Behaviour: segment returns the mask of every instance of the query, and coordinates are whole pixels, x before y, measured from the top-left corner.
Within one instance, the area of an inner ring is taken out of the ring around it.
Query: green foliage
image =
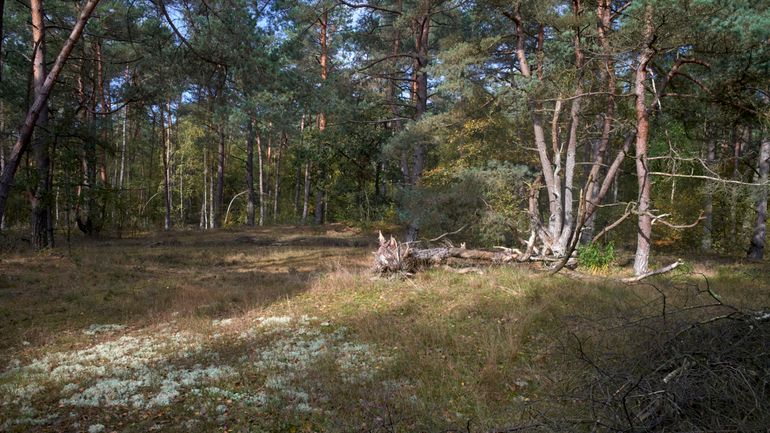
[[[600,272],[608,270],[615,259],[615,251],[613,243],[609,243],[603,246],[596,243],[586,245],[582,245],[577,249],[579,266],[584,268],[592,272]]]
[[[434,174],[434,183],[404,193],[404,205],[400,215],[402,220],[417,221],[426,234],[438,234],[454,231],[463,226],[467,227],[463,234],[457,236],[489,246],[505,244],[509,245],[518,240],[520,233],[527,230],[528,222],[524,205],[525,194],[521,192],[531,175],[527,167],[494,161],[490,161],[486,166],[464,168],[453,172],[445,171],[438,180]]]

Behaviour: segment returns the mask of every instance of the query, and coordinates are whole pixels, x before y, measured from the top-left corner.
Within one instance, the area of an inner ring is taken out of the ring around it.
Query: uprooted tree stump
[[[468,264],[499,264],[517,261],[523,255],[518,249],[502,248],[493,251],[487,250],[468,249],[460,247],[413,248],[410,243],[399,243],[392,235],[389,241],[380,232],[379,239],[379,247],[375,254],[373,271],[380,274],[401,273],[411,273],[423,268],[445,264],[453,261]]]

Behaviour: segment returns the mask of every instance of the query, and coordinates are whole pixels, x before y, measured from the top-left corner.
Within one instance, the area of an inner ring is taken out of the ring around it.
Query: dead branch
[[[688,224],[678,225],[667,222],[663,218],[669,214],[667,214],[656,216],[648,212],[647,214],[653,217],[653,223],[658,222],[668,227],[676,230],[690,228],[695,227],[701,220],[706,219],[702,211],[694,223]]]
[[[468,224],[464,225],[458,229],[452,232],[448,232],[441,235],[435,238],[427,240],[427,242],[436,242],[447,236],[456,234],[460,232],[466,228]]]
[[[591,241],[591,243],[596,243],[599,239],[605,235],[610,231],[619,225],[627,219],[633,213],[631,204],[633,203],[635,205],[633,202],[628,204],[624,213],[621,217],[614,222],[607,226],[595,236]]]
[[[716,177],[703,175],[687,174],[670,173],[662,172],[650,172],[649,175],[659,176],[680,178],[684,178],[706,180],[722,183],[729,184],[733,184],[747,186],[766,186],[769,184],[766,182],[747,182],[731,179],[727,179]]]
[[[649,277],[666,273],[678,267],[683,263],[681,260],[677,260],[677,261],[669,265],[654,271],[649,272],[638,276],[626,278],[620,280],[626,283],[632,283],[640,281]]]

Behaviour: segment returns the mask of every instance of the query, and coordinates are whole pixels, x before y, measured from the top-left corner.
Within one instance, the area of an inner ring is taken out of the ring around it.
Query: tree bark
[[[213,228],[217,228],[221,227],[222,211],[224,196],[224,181],[225,159],[225,134],[224,127],[220,126],[219,131],[219,138],[217,158],[217,178],[212,201],[213,207]]]
[[[53,247],[53,238],[49,234],[48,228],[51,223],[51,197],[49,135],[47,130],[49,113],[47,102],[41,109],[35,127],[34,140],[32,144],[32,150],[36,164],[36,170],[37,178],[34,190],[30,196],[32,212],[32,244],[37,249]],[[33,82],[35,98],[41,93],[46,77],[45,44],[45,27],[43,5],[42,0],[32,0],[30,4],[31,8],[33,44],[34,53],[33,60]]]
[[[277,223],[278,219],[279,212],[279,203],[280,181],[280,171],[282,152],[283,147],[287,144],[288,137],[284,131],[282,137],[282,141],[278,143],[278,148],[276,154],[276,159],[274,175],[274,184],[273,207],[273,223]]]
[[[170,125],[166,125],[166,119],[162,103],[160,104],[161,130],[162,156],[163,170],[164,168],[163,180],[165,213],[164,218],[164,230],[170,230],[172,225],[171,216],[172,199],[171,194],[170,179],[171,175],[170,170],[171,147],[170,140]]]
[[[303,225],[307,224],[307,220],[309,209],[309,204],[311,188],[310,173],[311,163],[307,162],[305,165],[304,180],[304,184],[303,207],[301,223]]]
[[[120,153],[120,159],[119,174],[117,184],[119,190],[121,190],[124,186],[126,163],[127,142],[128,120],[128,115],[129,105],[127,102],[123,108],[122,139]],[[127,87],[128,85],[130,76],[128,66],[126,66],[124,74],[124,80]]]
[[[617,81],[614,65],[615,60],[609,41],[608,34],[612,28],[612,14],[610,0],[599,0],[597,8],[597,33],[599,44],[602,48],[603,66],[600,71],[601,80],[607,83],[607,98],[606,105],[602,120],[601,135],[597,143],[593,144],[590,170],[586,183],[584,206],[586,215],[586,229],[583,238],[585,242],[592,242],[595,229],[595,211],[602,201],[607,192],[602,193],[601,183],[599,181],[605,158],[609,149],[613,126],[615,109],[615,96]],[[605,176],[605,183],[607,178],[612,178],[616,175],[608,172]]]
[[[430,2],[426,1],[421,7],[425,10],[413,20],[413,33],[415,45],[412,82],[412,98],[415,109],[414,120],[416,121],[423,117],[427,111],[428,95],[428,74],[426,70],[429,62],[429,41],[431,22]],[[422,139],[412,143],[412,161],[411,170],[404,182],[410,190],[419,186],[425,163],[426,146]],[[416,221],[408,221],[406,236],[407,241],[415,241],[418,236],[420,227]]]
[[[263,155],[260,135],[257,133],[256,138],[258,161],[258,174],[259,196],[259,226],[264,226],[265,201],[265,197],[264,176],[264,172]]]
[[[644,15],[644,43],[638,55],[638,61],[635,76],[636,141],[635,145],[636,157],[636,169],[639,192],[638,201],[638,218],[637,245],[634,262],[634,271],[637,276],[645,274],[649,271],[649,258],[651,246],[652,218],[650,214],[651,204],[651,188],[648,161],[649,114],[645,102],[645,85],[647,74],[647,67],[654,53],[651,46],[653,41],[653,7],[649,3],[645,6]]]
[[[94,57],[96,69],[96,77],[94,97],[98,96],[99,100],[101,115],[102,117],[107,116],[111,110],[105,86],[103,62],[102,59],[102,46],[101,41],[98,37],[94,44]],[[102,142],[98,148],[98,162],[99,184],[104,187],[108,185],[107,161],[105,145],[106,146],[109,130],[102,127],[101,130]]]
[[[6,165],[0,177],[0,220],[4,217],[7,200],[15,174],[21,161],[21,156],[29,145],[39,115],[46,105],[51,90],[72,50],[80,37],[85,26],[99,0],[88,0],[56,59],[32,105],[28,111],[24,123],[20,129],[18,137],[7,160]]]
[[[546,231],[540,231],[543,243],[549,249],[557,249],[556,242],[561,231],[563,213],[561,187],[548,153],[540,105],[534,95],[528,95],[527,101],[531,117],[535,143],[548,196],[549,212],[548,226]],[[525,47],[526,43],[526,38],[518,2],[514,11],[510,18],[514,21],[517,40],[515,54],[519,64],[519,68],[523,77],[528,80],[534,80],[526,55]],[[542,40],[538,39],[537,52],[542,51]],[[554,251],[557,255],[560,251]]]
[[[255,206],[256,200],[254,188],[253,162],[254,154],[254,126],[255,120],[251,119],[248,124],[247,137],[246,175],[247,199],[247,225],[251,226],[255,226]]]
[[[0,139],[0,173],[2,173],[5,168],[5,164],[6,164],[4,140]],[[0,99],[0,131],[5,131],[5,107],[4,102]],[[5,222],[6,220],[4,215],[0,220],[0,231],[5,230],[6,226]],[[2,66],[0,62],[0,67]],[[0,37],[2,37],[1,33]]]
[[[748,252],[748,257],[757,260],[763,260],[766,236],[767,205],[768,195],[768,174],[770,171],[770,136],[767,135],[770,131],[764,130],[765,134],[762,140],[759,154],[758,173],[759,183],[762,185],[758,188],[756,204],[757,215],[750,246]]]
[[[293,214],[294,218],[297,218],[299,214],[300,198],[300,193],[302,182],[302,177],[301,166],[296,167],[295,182],[294,194],[293,203]]]
[[[209,229],[208,196],[209,171],[208,158],[208,145],[204,145],[203,152],[203,194],[201,210],[200,221],[199,225],[201,229]]]
[[[326,170],[324,165],[322,165],[316,184],[316,192],[314,216],[314,223],[317,225],[323,224],[325,219],[326,193],[325,189],[326,187]],[[321,53],[319,61],[321,68],[321,78],[324,83],[328,77],[328,13],[326,11],[319,20]],[[321,111],[318,115],[318,129],[322,140],[324,140],[324,133],[327,123],[326,113]]]
[[[578,131],[583,90],[582,80],[583,76],[583,55],[581,44],[580,28],[576,26],[573,43],[575,54],[575,67],[577,71],[575,90],[570,112],[570,129],[567,146],[565,166],[564,200],[563,204],[564,214],[562,226],[558,244],[558,250],[562,254],[566,254],[575,228],[575,220],[573,210],[573,193],[578,137]],[[581,5],[580,0],[573,0],[573,12],[577,20],[581,11]]]

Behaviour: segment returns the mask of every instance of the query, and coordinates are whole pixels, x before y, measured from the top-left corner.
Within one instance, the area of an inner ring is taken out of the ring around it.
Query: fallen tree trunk
[[[399,243],[392,236],[388,242],[380,232],[379,240],[381,244],[375,254],[373,271],[380,274],[393,273],[410,273],[422,268],[446,264],[451,261],[454,265],[458,260],[464,263],[473,264],[483,263],[494,264],[510,263],[517,260],[524,255],[518,249],[501,248],[493,251],[485,250],[466,249],[465,247],[443,247],[419,249],[411,247],[411,243]]]

